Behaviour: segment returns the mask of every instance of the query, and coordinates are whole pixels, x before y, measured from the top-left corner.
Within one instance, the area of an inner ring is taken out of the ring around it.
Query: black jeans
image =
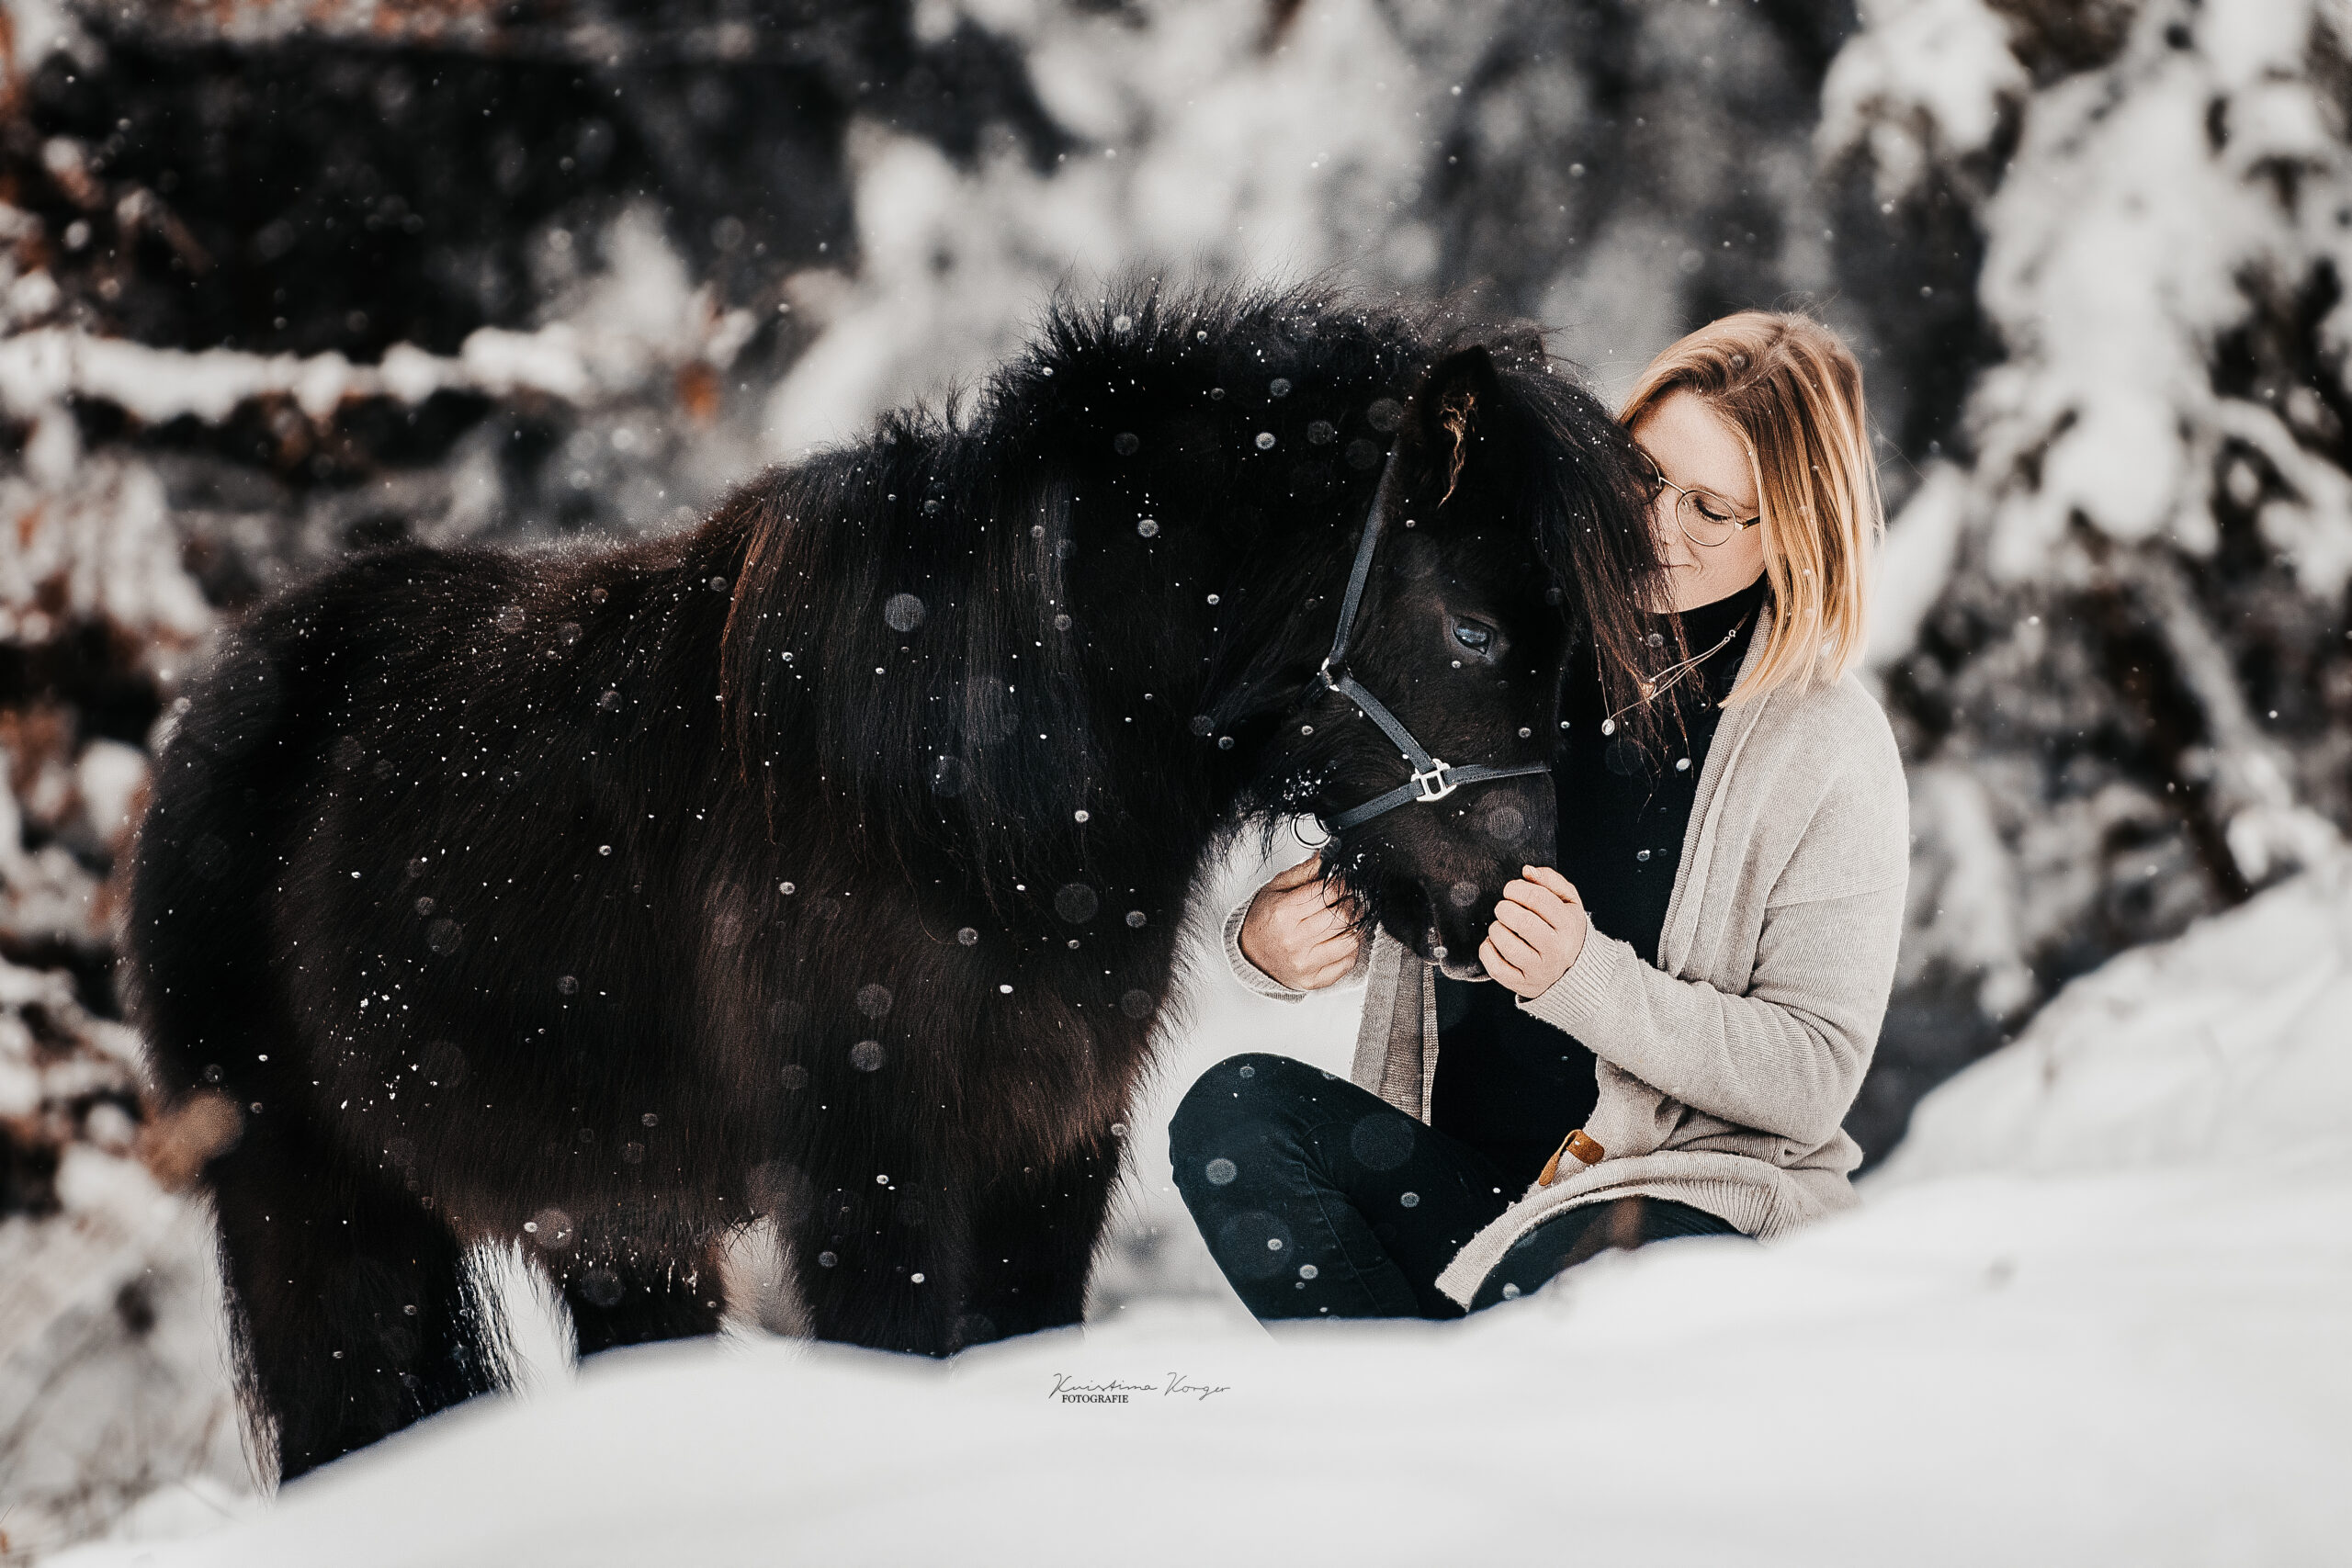
[[[1521,1190],[1477,1150],[1396,1111],[1352,1083],[1285,1056],[1253,1053],[1228,1058],[1204,1073],[1187,1093],[1170,1124],[1170,1155],[1175,1183],[1223,1272],[1259,1319],[1401,1316],[1452,1318],[1465,1314],[1433,1281],[1460,1247],[1517,1199]],[[1555,1274],[1607,1248],[1687,1235],[1737,1234],[1733,1226],[1706,1213],[1669,1200],[1631,1198],[1570,1209],[1516,1242],[1475,1292],[1472,1311],[1538,1288]]]

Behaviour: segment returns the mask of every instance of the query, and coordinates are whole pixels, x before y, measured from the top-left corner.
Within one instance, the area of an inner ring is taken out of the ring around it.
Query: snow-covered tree
[[[2352,570],[2352,384],[2346,383],[2352,271],[2352,15],[2322,0],[2155,0],[2082,6],[2062,0],[1865,0],[1861,27],[1828,73],[1819,136],[1825,156],[1860,166],[1887,211],[1957,200],[1980,228],[1984,257],[1973,297],[1999,356],[1978,378],[1950,450],[1924,453],[1924,479],[1894,526],[1875,657],[1904,722],[1921,843],[1905,981],[1914,1001],[1975,1002],[1987,1021],[2012,1022],[2063,980],[2123,947],[2165,934],[2322,853],[2352,820],[2352,666],[2345,593]]]

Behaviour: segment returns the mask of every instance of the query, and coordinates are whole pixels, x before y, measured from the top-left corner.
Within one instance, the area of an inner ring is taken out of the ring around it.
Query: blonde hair
[[[1678,341],[1653,359],[1623,402],[1618,418],[1629,430],[1675,391],[1690,391],[1737,431],[1748,451],[1760,501],[1761,541],[1774,616],[1765,648],[1726,701],[1739,703],[1789,683],[1802,692],[1816,677],[1834,682],[1860,659],[1864,649],[1872,548],[1883,531],[1882,501],[1865,415],[1860,366],[1829,327],[1802,313],[1748,310],[1721,318]]]

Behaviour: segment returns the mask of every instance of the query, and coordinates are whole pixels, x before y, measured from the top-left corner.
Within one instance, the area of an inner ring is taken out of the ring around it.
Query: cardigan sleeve
[[[1645,961],[1628,942],[1591,931],[1577,961],[1548,990],[1518,1005],[1577,1037],[1600,1058],[1673,1099],[1712,1116],[1815,1147],[1833,1140],[1860,1089],[1890,997],[1902,931],[1907,873],[1907,812],[1897,762],[1890,789],[1871,779],[1841,798],[1836,788],[1822,801],[1765,901],[1749,985],[1743,995],[1668,975]]]

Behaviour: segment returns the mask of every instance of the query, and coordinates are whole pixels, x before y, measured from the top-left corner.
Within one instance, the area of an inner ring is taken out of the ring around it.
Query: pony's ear
[[[1460,480],[1464,465],[1486,433],[1481,426],[1490,423],[1501,407],[1501,385],[1492,356],[1484,345],[1473,345],[1446,355],[1430,369],[1412,396],[1400,432],[1406,439],[1408,453],[1439,487],[1442,495],[1450,495]]]

